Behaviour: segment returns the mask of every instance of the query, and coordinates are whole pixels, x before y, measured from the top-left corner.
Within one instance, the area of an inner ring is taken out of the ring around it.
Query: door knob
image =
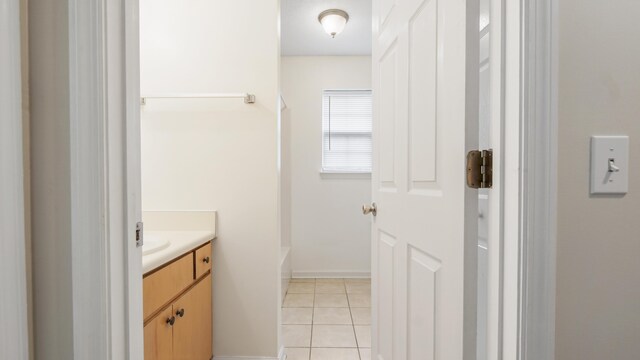
[[[378,215],[377,214],[377,207],[375,202],[370,205],[363,205],[362,207],[362,211],[364,215],[370,214],[370,213],[374,216]]]
[[[175,320],[176,320],[174,316],[169,317],[171,318],[167,318],[166,322],[169,326],[173,326],[175,324]]]

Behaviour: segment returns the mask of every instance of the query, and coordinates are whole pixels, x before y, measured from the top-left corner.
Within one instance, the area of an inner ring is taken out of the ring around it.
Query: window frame
[[[373,107],[373,89],[359,88],[361,89],[323,89],[322,91],[320,108],[321,107],[320,115],[321,129],[320,135],[321,147],[321,157],[320,174],[322,178],[328,178],[326,179],[337,178],[370,179],[373,168],[373,149],[371,152],[371,168],[367,170],[347,169],[349,170],[340,170],[325,168],[325,126],[324,111],[325,113],[324,102],[325,96],[327,92],[368,92],[371,97]],[[369,135],[373,143],[373,109],[372,107],[371,120],[371,130],[368,132],[359,132],[363,137]],[[337,135],[356,135],[357,133],[336,132]]]

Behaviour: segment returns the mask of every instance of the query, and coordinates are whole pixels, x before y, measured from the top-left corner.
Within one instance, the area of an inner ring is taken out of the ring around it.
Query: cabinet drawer
[[[194,275],[193,271],[194,267],[192,253],[189,253],[168,265],[144,277],[143,282],[143,309],[144,319],[146,319],[194,282]]]
[[[195,273],[196,279],[199,278],[210,270],[212,269],[212,247],[211,243],[207,243],[206,245],[200,248],[195,251]]]

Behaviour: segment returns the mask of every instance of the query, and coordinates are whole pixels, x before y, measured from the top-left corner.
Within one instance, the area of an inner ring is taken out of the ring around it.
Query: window
[[[370,173],[372,166],[372,95],[370,90],[325,90],[323,93],[322,116],[323,139],[322,166],[322,172],[349,173]]]

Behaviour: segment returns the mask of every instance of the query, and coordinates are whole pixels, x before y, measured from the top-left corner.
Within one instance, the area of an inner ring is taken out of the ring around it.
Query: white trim
[[[136,247],[135,236],[136,223],[142,220],[141,179],[141,148],[140,109],[140,83],[139,0],[126,0],[125,4],[124,15],[124,43],[120,46],[124,51],[124,64],[125,124],[123,140],[126,149],[122,164],[125,169],[125,182],[124,187],[127,201],[124,207],[125,216],[124,237],[124,257],[123,261],[126,265],[125,287],[127,312],[127,355],[130,360],[142,359],[144,351],[143,326],[142,289],[142,249]]]
[[[505,74],[503,86],[504,106],[503,110],[504,114],[504,179],[502,263],[501,279],[502,291],[500,321],[501,331],[500,344],[495,354],[497,358],[506,360],[517,359],[518,330],[519,320],[518,314],[519,302],[518,290],[519,250],[518,239],[520,235],[520,214],[522,210],[522,204],[520,200],[521,158],[520,152],[521,146],[521,137],[520,110],[522,106],[521,92],[521,42],[522,36],[520,3],[501,0],[504,19],[503,28],[504,37],[502,41],[504,52],[503,67]]]
[[[73,354],[77,358],[110,359],[109,283],[109,253],[107,243],[109,236],[104,219],[107,215],[105,198],[107,177],[105,166],[106,148],[105,140],[106,112],[106,100],[105,55],[103,30],[105,15],[102,0],[69,0],[69,125],[71,245],[72,274]]]
[[[240,356],[215,356],[214,355],[213,360],[285,360],[288,358],[287,357],[284,346],[282,346],[279,351],[279,353],[277,357],[262,357]]]
[[[333,179],[348,180],[371,180],[371,172],[349,172],[327,171],[321,170],[319,173],[321,179],[329,180]]]
[[[512,133],[507,133],[507,125],[505,119],[505,111],[508,101],[519,101],[519,98],[513,99],[505,97],[505,89],[509,74],[506,70],[507,51],[513,51],[505,45],[508,29],[506,25],[505,0],[491,0],[489,29],[490,51],[489,59],[490,73],[490,94],[491,112],[490,130],[491,146],[494,152],[493,161],[493,166],[499,170],[494,178],[494,183],[488,198],[489,216],[487,245],[488,243],[487,260],[487,303],[486,350],[487,360],[501,360],[502,337],[503,301],[504,246],[505,232],[505,213],[518,210],[509,208],[508,196],[519,196],[507,191],[511,179],[507,175],[507,166],[506,157],[508,138]]]
[[[352,278],[356,279],[363,278],[371,278],[371,271],[292,271],[292,279],[299,278]]]
[[[4,288],[0,297],[0,306],[4,309],[3,318],[0,322],[0,349],[2,349],[3,358],[25,360],[29,358],[26,276],[24,205],[24,193],[22,105],[20,19],[20,2],[16,0],[7,0],[0,8],[0,43],[3,49],[0,53],[0,122],[0,168],[3,174],[0,182],[0,233],[0,282]]]
[[[215,356],[214,355],[213,360],[285,360],[287,355],[283,352],[281,356],[277,357],[262,357],[240,356]],[[280,357],[283,356],[285,357]]]
[[[518,356],[519,360],[552,360],[555,356],[555,307],[556,253],[557,135],[557,65],[558,47],[557,0],[539,0],[529,1],[521,0],[523,8],[523,41],[527,46],[523,47],[523,106],[522,177],[521,190],[523,206],[522,220],[520,296],[521,300]]]

